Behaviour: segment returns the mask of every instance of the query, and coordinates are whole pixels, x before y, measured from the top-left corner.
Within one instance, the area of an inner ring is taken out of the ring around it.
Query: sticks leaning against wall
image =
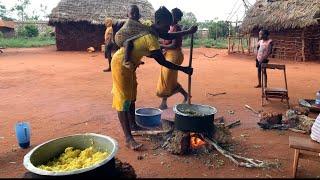
[[[244,42],[248,42],[246,43],[249,44],[248,41],[249,43],[248,37],[244,35],[242,35],[230,36],[232,35],[228,36],[228,54],[233,53],[240,53],[244,54],[245,53],[244,46]],[[250,53],[250,50],[247,51]],[[250,47],[249,45],[248,47]]]

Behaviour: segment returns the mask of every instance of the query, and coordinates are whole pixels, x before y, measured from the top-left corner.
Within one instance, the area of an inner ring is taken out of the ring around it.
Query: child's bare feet
[[[131,139],[126,142],[126,147],[131,149],[132,150],[136,151],[140,149],[143,145],[143,144],[138,143],[133,139]]]
[[[162,104],[158,107],[162,110],[168,109],[168,107],[166,103],[160,103]]]
[[[189,95],[187,93],[185,96],[184,94],[184,99],[182,103],[185,104],[188,102],[188,97]],[[191,96],[190,97],[191,99]]]
[[[110,72],[111,70],[111,68],[110,68],[103,70],[103,72]]]

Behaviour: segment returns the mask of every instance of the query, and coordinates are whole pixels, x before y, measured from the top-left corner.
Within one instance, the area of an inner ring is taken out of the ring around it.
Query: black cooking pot
[[[204,105],[190,104],[179,104],[175,106],[174,106],[173,110],[175,113],[175,125],[176,129],[181,131],[188,132],[201,133],[205,133],[209,135],[213,135],[214,131],[214,126],[213,119],[214,121],[214,116],[217,112],[216,108],[210,106]]]

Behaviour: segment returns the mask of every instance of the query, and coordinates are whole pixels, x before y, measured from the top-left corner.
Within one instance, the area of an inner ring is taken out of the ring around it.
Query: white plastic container
[[[103,52],[104,54],[105,50],[105,45],[101,45],[101,52]]]
[[[316,99],[315,104],[320,105],[320,91],[318,91],[316,95]]]

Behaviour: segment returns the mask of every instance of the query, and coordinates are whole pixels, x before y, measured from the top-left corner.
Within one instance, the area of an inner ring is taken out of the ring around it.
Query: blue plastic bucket
[[[148,128],[152,128],[160,126],[161,122],[161,118],[162,110],[155,108],[138,108],[140,109],[136,109],[135,114],[136,118],[135,118],[137,125],[139,125],[141,127]]]
[[[19,146],[24,149],[29,147],[30,145],[30,128],[29,123],[25,122],[21,122],[17,123],[15,127],[16,137],[18,141]]]

